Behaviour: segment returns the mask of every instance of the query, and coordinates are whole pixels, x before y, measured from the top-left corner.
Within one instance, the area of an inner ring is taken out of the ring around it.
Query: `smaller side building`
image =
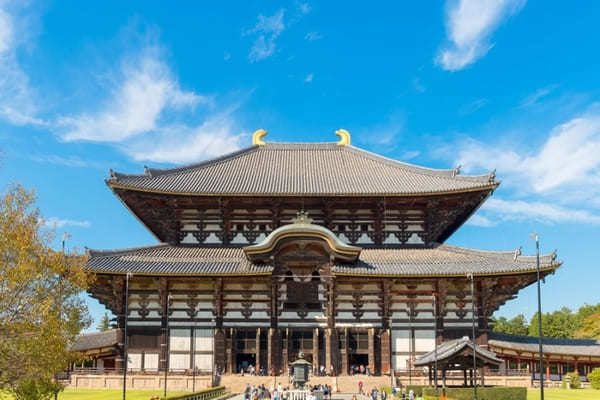
[[[87,372],[103,374],[115,372],[115,358],[120,352],[118,345],[118,338],[122,336],[120,328],[107,331],[80,335],[71,349],[78,352],[86,359],[80,363],[77,363],[71,366],[70,370],[78,372]]]
[[[582,379],[595,368],[600,367],[600,341],[592,339],[565,339],[543,338],[543,351],[545,371],[545,379],[551,381],[562,381],[562,376],[570,372],[578,371]],[[488,338],[488,348],[496,353],[496,355],[504,360],[507,373],[530,373],[535,379],[539,379],[539,345],[537,337],[509,335],[491,332]]]

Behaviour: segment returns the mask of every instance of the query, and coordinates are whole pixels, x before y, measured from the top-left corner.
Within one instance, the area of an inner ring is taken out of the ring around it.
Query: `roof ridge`
[[[90,257],[98,258],[103,257],[111,257],[118,256],[144,250],[150,250],[158,248],[173,247],[178,247],[165,243],[159,243],[159,244],[143,246],[123,248],[119,249],[106,249],[100,250],[96,249],[86,248],[86,252],[88,253]]]
[[[443,169],[427,167],[414,164],[381,155],[365,149],[351,145],[346,146],[339,146],[348,150],[367,157],[371,159],[384,162],[392,166],[401,167],[405,167],[411,170],[411,172],[420,173],[424,175],[463,180],[469,180],[488,179],[489,183],[499,182],[492,178],[493,171],[487,174],[475,175],[461,175],[457,168],[449,169]]]
[[[237,157],[260,148],[260,146],[254,145],[248,147],[242,148],[232,152],[224,154],[215,158],[205,160],[194,163],[168,168],[153,168],[145,167],[145,172],[142,174],[128,174],[116,172],[111,170],[111,180],[114,176],[118,182],[118,178],[129,177],[151,177],[149,178],[174,174],[191,170],[199,169],[208,165],[214,165]]]
[[[472,248],[461,246],[447,244],[443,243],[438,246],[450,251],[460,252],[462,253],[466,252],[475,253],[490,253],[503,256],[514,255],[515,250],[502,250],[480,249]],[[555,256],[555,251],[550,253],[540,254],[540,258],[545,257],[551,257]],[[519,255],[518,258],[535,258],[535,255]]]

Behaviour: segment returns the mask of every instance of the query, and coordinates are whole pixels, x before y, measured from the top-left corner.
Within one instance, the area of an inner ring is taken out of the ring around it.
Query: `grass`
[[[65,389],[58,397],[59,400],[122,400],[122,390],[108,390],[100,389],[102,390],[86,389]],[[154,396],[162,396],[163,392],[162,390],[127,390],[127,400],[147,400]],[[0,400],[11,400],[12,398],[5,394],[4,395],[0,393]],[[183,392],[168,392],[168,395],[175,395],[184,394]]]
[[[545,400],[600,400],[600,391],[591,389],[580,389],[576,390],[574,389],[570,390],[562,389],[544,389]],[[540,400],[540,393],[539,389],[530,389],[528,391],[527,400]]]

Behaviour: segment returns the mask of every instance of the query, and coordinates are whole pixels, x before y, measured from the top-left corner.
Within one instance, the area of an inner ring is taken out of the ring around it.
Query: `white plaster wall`
[[[189,351],[191,342],[190,335],[190,329],[170,329],[169,346],[170,351]]]
[[[159,364],[159,354],[157,353],[145,353],[144,358],[144,369],[147,370],[151,370],[155,371],[158,370]]]

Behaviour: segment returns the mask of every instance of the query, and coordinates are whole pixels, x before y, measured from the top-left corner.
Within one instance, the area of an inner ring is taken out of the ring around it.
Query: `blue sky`
[[[110,169],[140,173],[144,164],[161,167],[194,162],[250,145],[253,130],[264,127],[271,141],[336,141],[335,128],[349,129],[354,145],[391,157],[429,167],[452,168],[461,165],[463,173],[496,172],[503,183],[481,210],[449,240],[450,244],[496,250],[513,250],[522,245],[524,254],[533,254],[534,244],[528,237],[535,229],[540,235],[542,252],[557,250],[564,266],[544,284],[544,310],[600,302],[597,249],[600,227],[600,61],[597,22],[600,17],[600,2],[582,1],[575,7],[562,1],[480,0],[381,3],[375,6],[362,2],[222,2],[178,2],[176,7],[162,2],[28,2],[0,0],[0,178],[2,185],[16,181],[36,190],[43,215],[59,232],[70,232],[69,247],[114,248],[153,244],[154,240],[103,183]],[[500,309],[498,315],[533,314],[536,308],[535,287],[530,287]],[[98,319],[105,309],[90,299],[91,313]]]

